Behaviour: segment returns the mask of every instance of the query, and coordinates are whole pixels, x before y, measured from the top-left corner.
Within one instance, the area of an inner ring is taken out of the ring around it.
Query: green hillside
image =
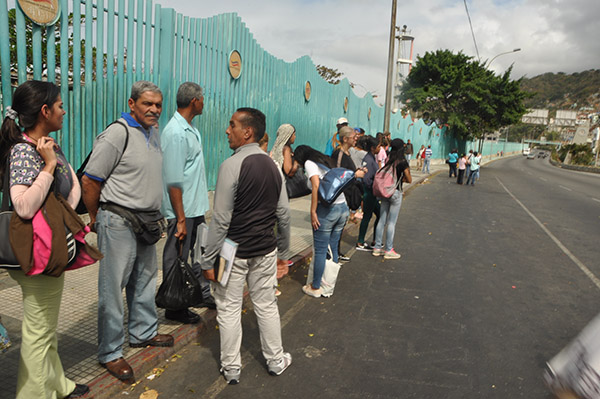
[[[548,109],[552,111],[559,109],[568,110],[580,110],[590,108],[596,112],[600,112],[600,70],[590,70],[577,73],[567,74],[561,72],[557,73],[547,73],[531,78],[523,78],[521,86],[522,89],[535,94],[532,98],[526,100],[525,105],[529,108],[539,108]]]

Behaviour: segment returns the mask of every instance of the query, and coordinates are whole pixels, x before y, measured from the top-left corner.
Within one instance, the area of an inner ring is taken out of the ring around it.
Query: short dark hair
[[[256,142],[260,141],[265,133],[266,129],[266,117],[260,110],[252,108],[247,107],[237,108],[236,112],[239,112],[245,114],[240,120],[242,127],[250,127],[253,131],[254,137]]]
[[[363,146],[364,144],[363,150],[365,150],[369,152],[374,148],[375,148],[381,143],[374,137],[369,135],[365,135],[367,136],[364,136]]]

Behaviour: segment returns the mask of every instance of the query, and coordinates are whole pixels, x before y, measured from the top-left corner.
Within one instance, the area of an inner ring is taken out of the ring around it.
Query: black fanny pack
[[[140,211],[134,210],[112,203],[101,203],[100,208],[114,213],[128,220],[131,224],[137,240],[143,244],[151,245],[156,243],[166,231],[167,224],[163,216],[159,210],[153,211]]]

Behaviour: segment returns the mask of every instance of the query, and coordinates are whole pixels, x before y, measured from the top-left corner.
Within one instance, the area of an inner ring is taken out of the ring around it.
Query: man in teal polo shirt
[[[209,208],[207,185],[202,144],[200,132],[191,125],[194,118],[203,112],[204,100],[202,88],[196,83],[186,82],[179,87],[176,100],[178,109],[163,130],[161,137],[161,145],[163,153],[163,179],[164,183],[163,194],[162,211],[168,221],[167,236],[163,254],[163,276],[167,275],[178,256],[180,246],[182,246],[182,256],[186,261],[190,252],[194,260],[194,246],[196,239],[197,227],[205,221],[204,215]],[[166,310],[165,318],[187,324],[200,322],[200,316],[186,308],[177,310]],[[216,308],[210,293],[210,284],[204,279],[199,263],[193,263],[192,267],[201,284],[203,292],[203,302],[195,306]]]

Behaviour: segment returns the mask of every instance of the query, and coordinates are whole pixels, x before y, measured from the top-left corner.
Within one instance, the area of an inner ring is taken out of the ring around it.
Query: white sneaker
[[[381,249],[374,248],[372,252],[372,255],[375,256],[379,256],[384,255],[385,250]]]
[[[395,252],[394,249],[389,250],[391,251],[386,251],[384,255],[384,259],[397,259],[401,258],[401,255]]]
[[[306,285],[302,287],[302,291],[306,294],[313,297],[317,298],[321,297],[322,293],[322,289],[321,288],[317,289],[313,289],[311,285]]]
[[[221,368],[221,370],[220,370],[228,384],[233,385],[238,384],[240,379],[241,373],[241,369],[239,368],[231,368],[228,370]]]
[[[280,360],[268,365],[268,372],[273,376],[279,376],[291,365],[292,361],[292,357],[290,353],[285,352]]]

